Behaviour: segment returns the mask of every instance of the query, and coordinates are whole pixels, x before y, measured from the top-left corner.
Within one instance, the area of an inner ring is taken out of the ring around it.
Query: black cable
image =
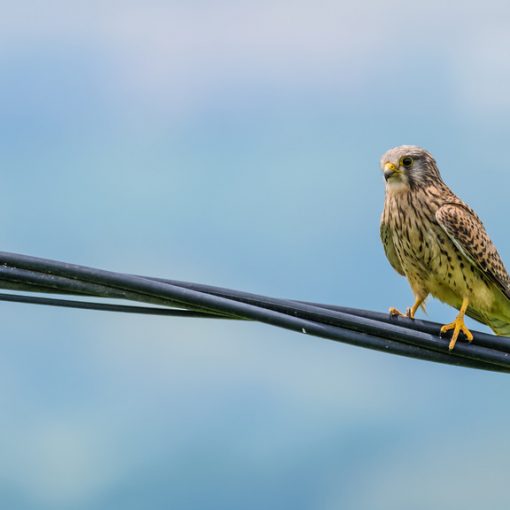
[[[178,302],[170,298],[155,296],[141,295],[137,293],[103,284],[55,274],[29,268],[23,268],[8,266],[4,264],[0,266],[0,288],[23,291],[80,295],[84,295],[96,297],[124,299],[168,306],[179,306]],[[189,306],[188,310],[199,311],[198,307]]]
[[[145,306],[138,306],[114,304],[52,298],[47,298],[35,296],[30,296],[14,294],[0,293],[0,301],[25,303],[54,306],[59,307],[105,311],[129,313],[177,317],[200,318],[227,319],[229,317],[223,317],[218,315],[190,310],[181,309],[161,308]]]
[[[343,312],[380,321],[391,324],[397,324],[412,330],[423,331],[440,337],[440,331],[442,324],[435,322],[417,319],[411,319],[400,317],[393,317],[386,313],[376,312],[354,308],[320,304],[319,306],[333,310],[343,311]],[[510,353],[510,339],[507,337],[498,336],[475,330],[471,330],[476,339],[476,344]]]
[[[447,342],[430,332],[424,331],[415,322],[412,328],[377,318],[363,316],[364,311],[349,311],[327,305],[319,305],[288,300],[282,300],[211,287],[117,273],[22,255],[0,252],[0,280],[8,279],[10,285],[18,285],[28,291],[35,282],[37,288],[49,288],[53,291],[67,293],[81,293],[103,297],[114,297],[183,308],[204,314],[254,320],[317,336],[402,355],[452,364],[499,371],[510,371],[510,360],[508,352],[478,344],[478,336],[473,344],[458,343],[454,351],[448,352]]]
[[[357,316],[407,328],[413,330],[429,333],[436,336],[440,335],[441,324],[417,319],[412,320],[398,317],[392,317],[387,313],[375,312],[353,308],[300,301],[272,298],[251,293],[232,290],[213,286],[156,278],[151,278],[158,281],[165,282],[175,285],[232,299],[261,306],[306,318],[313,318],[301,304]],[[472,331],[476,337],[477,345],[501,350],[510,353],[510,338],[500,337],[477,331]]]
[[[411,346],[387,339],[386,340],[362,333],[336,328],[336,332],[341,335],[325,336],[324,338],[346,342],[355,345],[414,358],[448,364],[507,373],[508,369],[499,366],[465,360],[461,362],[455,357]],[[224,319],[228,318],[217,315],[185,310],[167,309],[96,303],[29,296],[0,293],[0,301],[11,301],[74,308],[133,313],[156,315],[162,315],[183,317]]]
[[[121,292],[105,286],[82,281],[39,273],[33,271],[6,266],[0,266],[0,287],[39,292],[62,292],[98,296],[150,301],[154,303],[176,305],[173,301],[158,299],[149,300],[146,296],[142,297],[133,293]],[[255,294],[207,285],[150,277],[148,279],[232,299],[305,318],[317,319],[317,313],[314,317],[300,309],[297,301],[272,298]],[[406,328],[429,333],[435,335],[439,335],[440,324],[427,321],[392,318],[387,314],[339,306],[300,302],[300,304],[314,306],[376,320],[391,324],[396,324]],[[499,349],[510,353],[510,342],[504,338],[475,331],[478,345]],[[179,316],[202,317],[214,317],[218,318],[218,314],[203,312],[193,309],[197,315],[183,313]],[[88,306],[85,308],[104,309],[104,305]],[[327,323],[336,324],[325,316],[320,318]],[[70,306],[59,303],[57,306]],[[51,286],[42,286],[41,282]],[[123,311],[119,307],[114,311]],[[140,311],[130,313],[145,313]],[[71,307],[79,308],[76,304]],[[140,276],[136,278],[148,278]],[[157,313],[164,315],[162,311]]]

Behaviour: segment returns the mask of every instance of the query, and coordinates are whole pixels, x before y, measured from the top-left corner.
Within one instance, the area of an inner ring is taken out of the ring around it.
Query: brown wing
[[[436,220],[456,246],[467,259],[485,275],[488,280],[494,283],[510,298],[510,277],[507,272],[496,248],[490,239],[481,221],[473,210],[462,204],[448,203],[439,208],[435,214]]]
[[[399,273],[404,276],[406,275],[403,270],[400,262],[397,256],[392,238],[391,233],[387,224],[381,221],[380,230],[380,234],[381,238],[384,248],[386,256],[390,263],[393,268]]]

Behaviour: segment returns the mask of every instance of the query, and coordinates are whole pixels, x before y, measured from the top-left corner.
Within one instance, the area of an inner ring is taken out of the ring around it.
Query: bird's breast
[[[477,268],[462,254],[436,220],[435,214],[440,205],[424,196],[420,197],[412,194],[401,194],[386,197],[383,219],[389,226],[395,251],[403,270],[413,289],[428,293],[453,306],[459,307],[464,296],[470,296],[480,309],[489,309],[492,305],[493,295],[489,286]]]
[[[482,308],[490,307],[491,293],[489,288],[481,274],[459,250],[450,239],[435,219],[435,212],[441,206],[425,196],[421,197],[409,194],[401,194],[387,197],[383,217],[389,226],[396,254],[404,272],[415,292],[430,293],[441,300],[457,308],[462,301],[462,297],[468,295],[479,301]]]

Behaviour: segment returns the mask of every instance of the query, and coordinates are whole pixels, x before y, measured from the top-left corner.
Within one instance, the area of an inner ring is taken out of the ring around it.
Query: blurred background
[[[379,217],[383,201],[383,181],[378,165],[380,155],[395,144],[419,144],[434,153],[447,183],[479,213],[506,261],[510,265],[509,213],[510,165],[506,154],[510,132],[510,8],[508,2],[261,0],[105,2],[4,2],[0,24],[0,249],[109,269],[205,283],[281,297],[305,299],[384,311],[390,306],[404,308],[413,301],[407,282],[390,268],[379,241]],[[0,303],[0,503],[4,509],[229,509],[291,508],[295,510],[371,509],[507,508],[509,376],[432,364],[351,347],[257,324],[133,316]],[[429,319],[452,321],[455,311],[430,300]]]

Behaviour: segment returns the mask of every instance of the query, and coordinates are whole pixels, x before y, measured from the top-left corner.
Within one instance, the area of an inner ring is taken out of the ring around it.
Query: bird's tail
[[[505,336],[510,337],[510,322],[504,320],[491,318],[487,324],[489,325],[496,335],[501,336]]]
[[[482,313],[478,311],[468,307],[466,314],[479,322],[488,326],[493,330],[496,335],[501,336],[506,336],[510,337],[510,320],[497,318],[493,316],[489,317]]]

